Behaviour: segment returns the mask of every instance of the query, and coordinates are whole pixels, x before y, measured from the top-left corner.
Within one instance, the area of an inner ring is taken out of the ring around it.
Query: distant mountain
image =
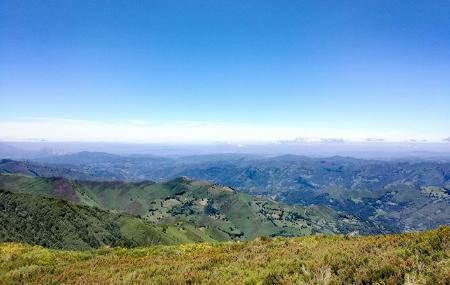
[[[0,142],[0,159],[33,159],[41,157],[48,157],[53,155],[53,153],[52,149],[46,148],[42,148],[35,150],[26,150],[19,147],[14,146],[8,143],[4,143]]]
[[[75,179],[86,180],[99,179],[96,177],[92,176],[87,173],[84,173],[82,169],[76,170],[71,170],[71,169],[58,166],[45,165],[43,164],[26,161],[17,161],[9,159],[2,159],[0,162],[0,173],[8,173],[21,174],[39,177],[65,177],[69,179]]]
[[[8,158],[13,159],[22,158],[25,152],[24,151],[20,149],[9,145],[4,143],[0,143],[0,158]]]
[[[177,161],[167,158],[147,155],[141,156],[123,156],[100,152],[81,152],[72,154],[48,156],[32,160],[42,165],[58,166],[75,171],[82,172],[94,177],[98,180],[129,180],[133,181],[152,180],[156,180],[155,177],[164,176],[165,170],[176,166]],[[152,171],[151,179],[145,174]]]
[[[70,164],[87,165],[95,163],[109,163],[113,161],[119,162],[123,163],[127,161],[127,157],[101,152],[91,152],[83,151],[85,152],[72,153],[74,154],[56,155],[39,158],[38,161],[43,161],[47,163],[62,164]]]
[[[69,180],[62,178],[42,178],[20,175],[2,174],[0,178],[0,188],[17,193],[24,193],[67,200],[78,204],[92,206],[102,209],[137,215],[150,222],[161,224],[169,224],[186,223],[202,229],[206,235],[215,240],[246,239],[252,239],[258,236],[293,236],[308,235],[314,233],[347,233],[356,231],[362,234],[374,232],[381,232],[383,230],[323,206],[291,206],[275,202],[266,198],[260,198],[237,192],[228,187],[182,178],[162,183],[146,182],[131,183],[119,181],[104,182],[96,181],[83,181]]]
[[[89,163],[64,165],[73,170],[82,170],[99,179],[114,179],[138,181],[147,179],[161,181],[181,176],[185,176],[195,179],[203,179],[216,183],[230,186],[239,191],[257,195],[269,196],[281,202],[300,205],[322,204],[358,217],[366,221],[371,221],[394,232],[431,229],[441,224],[450,224],[450,163],[443,161],[384,161],[356,159],[347,157],[313,158],[301,156],[289,155],[274,157],[252,156],[233,154],[225,155],[177,157],[167,158],[145,157],[115,157],[108,160],[99,160],[91,159]],[[66,156],[59,156],[60,163],[72,161],[75,156],[95,156],[96,154],[84,153],[82,154],[73,154],[70,161]]]
[[[84,206],[61,200],[26,194],[12,193],[0,189],[0,242],[10,241],[36,244],[51,248],[72,249],[86,249],[97,248],[104,245],[130,247],[154,244],[174,244],[183,242],[204,241],[214,241],[204,235],[200,230],[190,227],[181,228],[173,225],[156,225],[126,214],[113,213],[92,207]]]

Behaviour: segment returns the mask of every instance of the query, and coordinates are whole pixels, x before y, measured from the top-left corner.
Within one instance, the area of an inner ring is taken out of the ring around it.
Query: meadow
[[[450,284],[450,227],[446,226],[427,232],[358,237],[329,235],[318,235],[295,238],[258,238],[252,241],[241,242],[197,243],[165,246],[159,245],[138,248],[104,247],[99,249],[86,251],[73,251],[50,249],[18,243],[1,243],[0,248],[0,284],[7,284],[444,284]]]

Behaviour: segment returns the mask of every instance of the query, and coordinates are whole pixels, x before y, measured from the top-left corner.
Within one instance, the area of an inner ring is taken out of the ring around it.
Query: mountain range
[[[182,156],[184,157],[124,156],[101,153],[82,152],[68,155],[51,156],[30,161],[17,162],[4,160],[0,165],[0,172],[15,172],[42,177],[62,176],[69,179],[103,181],[115,180],[138,181],[150,180],[164,181],[183,176],[228,186],[239,192],[267,197],[282,203],[305,206],[312,205],[324,205],[338,211],[376,225],[389,232],[399,232],[432,229],[442,224],[450,224],[450,163],[443,161],[395,161],[365,160],[346,157],[317,158],[289,155],[273,157],[233,154]]]
[[[1,219],[4,226],[1,241],[33,241],[38,244],[66,248],[65,243],[55,244],[37,238],[31,234],[43,225],[49,235],[72,236],[61,231],[66,228],[57,224],[72,224],[72,216],[81,221],[85,217],[100,228],[88,230],[96,233],[92,241],[86,244],[74,243],[73,247],[80,248],[104,244],[113,245],[144,245],[149,242],[158,243],[175,243],[179,242],[243,240],[253,239],[259,236],[299,236],[317,233],[358,233],[363,234],[383,232],[383,229],[322,205],[302,206],[287,205],[264,197],[260,197],[238,192],[229,187],[203,181],[180,178],[161,183],[146,181],[141,182],[72,180],[61,177],[51,177],[47,178],[9,172],[0,174],[0,190],[5,191]],[[70,232],[77,232],[78,227],[89,229],[88,224],[69,225]],[[64,208],[70,208],[73,213],[68,216],[57,214],[67,212]],[[133,234],[125,235],[125,233],[144,232],[141,237],[136,238]],[[105,243],[103,235],[110,236],[113,240]],[[19,217],[28,217],[25,221],[15,217],[17,213],[22,213]],[[10,166],[15,164],[11,161],[2,161]],[[123,221],[115,225],[108,221]],[[29,168],[18,167],[14,169],[24,170]],[[59,199],[70,202],[59,203]],[[162,235],[161,228],[165,229]],[[26,237],[20,240],[21,235]]]

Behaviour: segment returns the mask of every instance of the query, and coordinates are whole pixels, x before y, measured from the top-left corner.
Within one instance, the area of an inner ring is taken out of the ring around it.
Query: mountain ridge
[[[162,183],[148,182],[100,181],[88,181],[68,180],[64,178],[44,178],[13,174],[0,174],[0,188],[15,192],[62,199],[83,205],[91,206],[106,210],[126,213],[139,216],[149,222],[161,224],[186,223],[205,230],[210,236],[215,237],[219,240],[240,239],[252,239],[258,236],[289,236],[308,235],[314,233],[347,233],[356,231],[362,233],[383,232],[381,228],[375,228],[353,217],[335,211],[324,206],[291,206],[279,203],[263,197],[257,197],[235,191],[231,188],[203,181],[180,178]]]

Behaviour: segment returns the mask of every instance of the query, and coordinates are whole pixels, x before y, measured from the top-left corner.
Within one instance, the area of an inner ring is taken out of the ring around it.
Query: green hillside
[[[63,199],[79,204],[96,207],[107,210],[137,215],[150,222],[162,224],[186,224],[195,226],[216,240],[245,239],[252,239],[258,236],[293,236],[308,235],[314,233],[347,233],[355,231],[363,233],[380,230],[349,216],[344,215],[323,206],[312,206],[308,207],[292,206],[275,202],[266,198],[260,198],[237,192],[230,188],[209,183],[181,178],[163,183],[146,182],[132,183],[117,181],[110,182],[78,181],[69,180],[62,178],[41,178],[21,175],[1,174],[0,179],[0,188],[17,193],[23,193]]]
[[[91,207],[74,204],[70,202],[55,199],[8,192],[0,190],[0,242],[10,241],[21,242],[40,245],[51,248],[76,249],[89,249],[104,246],[114,246],[131,247],[155,244],[173,244],[186,242],[215,241],[200,230],[188,225],[182,227],[175,225],[155,225],[127,214],[117,214]]]
[[[445,285],[450,283],[450,227],[442,227],[429,232],[382,236],[354,237],[324,236],[314,236],[299,238],[278,238],[272,239],[262,238],[246,242],[228,242],[212,244],[207,243],[172,246],[153,246],[133,249],[111,248],[80,252],[45,249],[41,247],[12,243],[0,243],[0,284],[7,284],[362,284],[418,284]]]

